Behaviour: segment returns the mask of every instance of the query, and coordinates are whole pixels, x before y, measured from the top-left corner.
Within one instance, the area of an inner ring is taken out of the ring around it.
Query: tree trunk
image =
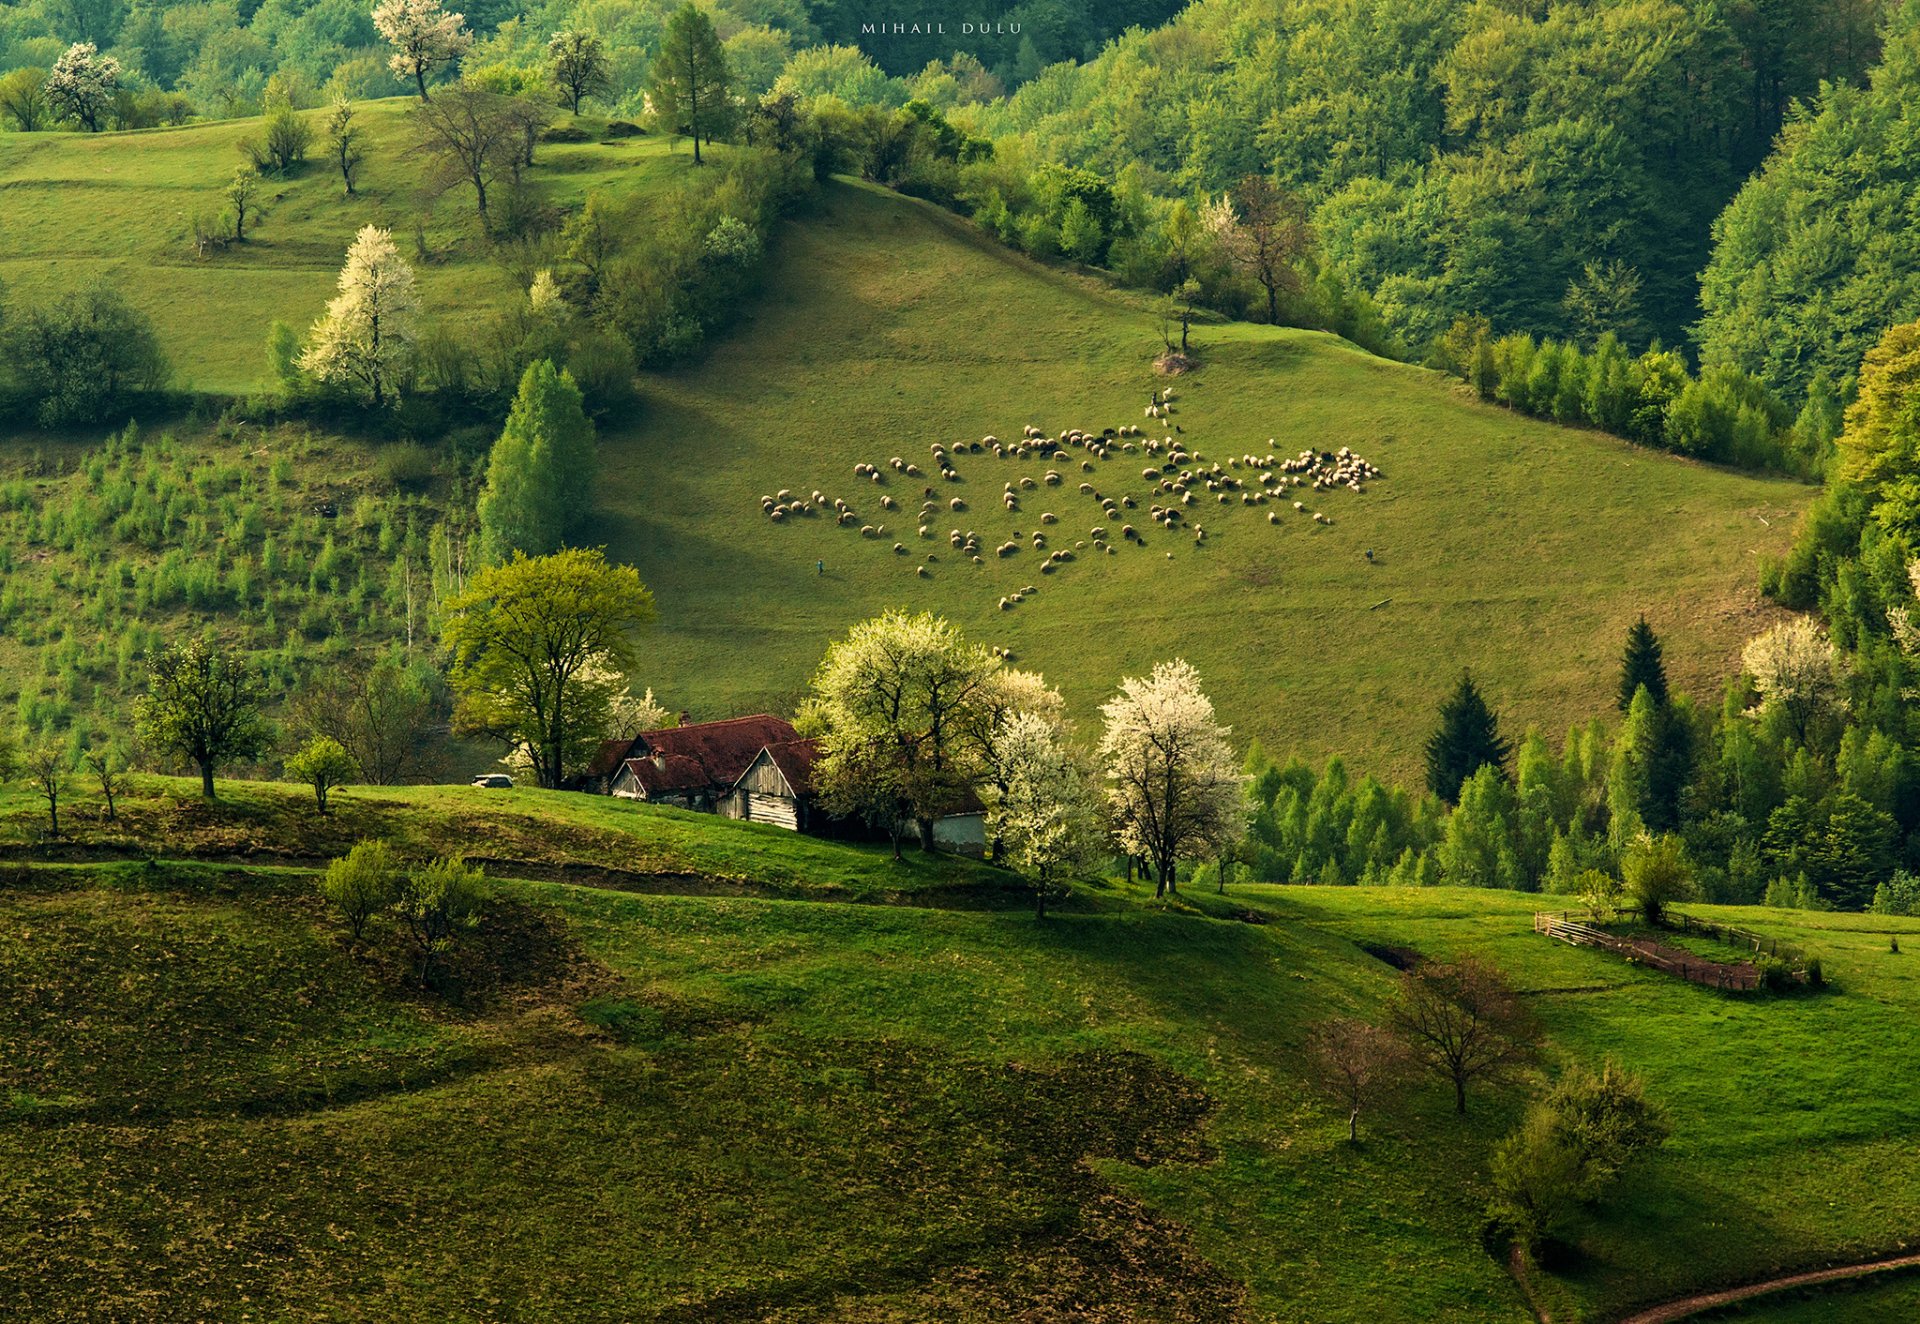
[[[1035,889],[1036,911],[1036,920],[1044,920],[1046,916],[1046,885],[1043,880]]]
[[[421,66],[416,68],[416,79],[419,96],[423,102],[429,100],[424,79],[425,68]]]
[[[213,763],[209,760],[199,761],[201,773],[203,797],[209,800],[216,799]]]
[[[1467,1110],[1466,1103],[1465,1080],[1463,1076],[1456,1075],[1454,1081],[1456,1100],[1456,1114],[1464,1116]]]
[[[916,820],[921,848],[924,852],[931,853],[937,849],[935,837],[935,826],[933,818],[920,818]]]
[[[1278,325],[1277,282],[1267,282],[1266,289],[1270,325]]]
[[[1349,1144],[1357,1144],[1358,1139],[1357,1130],[1357,1123],[1360,1111],[1355,1105],[1350,1111],[1349,1124]]]

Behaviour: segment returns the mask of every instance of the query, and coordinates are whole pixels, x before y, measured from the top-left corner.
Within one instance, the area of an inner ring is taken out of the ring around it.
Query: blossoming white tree
[[[1759,694],[1761,708],[1777,708],[1791,725],[1796,743],[1807,743],[1821,714],[1827,710],[1844,707],[1839,658],[1827,634],[1812,618],[1801,616],[1776,625],[1747,643],[1741,659]]]
[[[73,44],[58,58],[46,78],[43,95],[60,113],[78,120],[90,132],[99,131],[101,118],[112,105],[120,83],[121,66],[116,58],[100,54],[92,41]]]
[[[299,362],[301,369],[320,382],[347,387],[365,395],[377,407],[389,401],[403,377],[417,340],[417,320],[420,309],[412,267],[399,255],[389,231],[368,224],[357,235],[338,280],[339,294],[330,302],[324,316],[316,324]]]
[[[1174,889],[1178,862],[1184,856],[1221,852],[1238,841],[1244,826],[1244,780],[1227,739],[1231,729],[1216,723],[1213,706],[1202,690],[1197,672],[1184,659],[1156,665],[1149,678],[1126,677],[1118,695],[1103,706],[1105,728],[1099,754],[1109,785],[1108,798],[1115,834],[1124,850],[1147,858],[1155,869],[1156,897]]]
[[[1003,781],[987,789],[990,833],[1002,843],[1007,862],[1033,882],[1037,917],[1045,918],[1047,902],[1059,893],[1063,874],[1094,859],[1101,841],[1097,802],[1056,720],[1042,712],[1014,709],[1003,720],[995,747]]]
[[[473,39],[465,27],[462,14],[445,12],[438,0],[382,0],[373,11],[373,23],[380,36],[396,48],[388,63],[396,76],[413,80],[423,101],[429,99],[425,80],[431,71],[459,60],[469,50]]]

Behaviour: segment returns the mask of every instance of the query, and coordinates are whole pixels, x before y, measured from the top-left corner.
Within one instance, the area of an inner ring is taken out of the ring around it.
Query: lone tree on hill
[[[488,564],[500,563],[517,551],[536,557],[558,550],[587,509],[595,462],[594,427],[585,414],[583,398],[570,373],[543,359],[527,367],[502,434],[493,447],[477,511],[481,556]]]
[[[897,609],[854,626],[845,638],[831,643],[812,682],[810,716],[824,728],[815,778],[827,803],[838,813],[857,814],[890,833],[897,856],[901,823],[915,822],[923,850],[935,849],[934,822],[959,808],[981,782],[983,769],[977,742],[967,736],[978,727],[981,710],[994,699],[994,683],[1002,665],[985,647],[969,642],[947,621],[930,613],[909,614]]]
[[[1421,963],[1406,971],[1390,1008],[1390,1022],[1420,1063],[1453,1085],[1457,1114],[1466,1114],[1468,1083],[1497,1076],[1531,1057],[1539,1037],[1538,1030],[1498,970],[1470,955],[1451,963]]]
[[[259,710],[264,691],[258,678],[240,655],[197,638],[184,645],[169,646],[154,652],[148,662],[148,691],[135,705],[135,720],[140,739],[147,748],[194,762],[200,770],[204,797],[215,798],[215,772],[222,764],[258,756],[267,747],[270,731]]]
[[[482,230],[490,229],[489,192],[502,180],[516,182],[531,150],[528,124],[538,120],[526,102],[465,80],[444,91],[442,98],[415,108],[420,137],[416,150],[429,160],[429,186],[437,192],[464,184],[472,186]]]
[[[116,57],[101,55],[93,42],[80,42],[72,45],[58,58],[46,78],[44,89],[47,100],[59,113],[77,120],[90,132],[98,132],[102,118],[112,107],[120,87],[121,67]]]
[[[1116,836],[1124,850],[1152,861],[1158,897],[1176,889],[1176,871],[1180,857],[1218,855],[1237,843],[1245,825],[1245,778],[1227,740],[1231,728],[1217,724],[1212,703],[1201,689],[1199,675],[1184,659],[1156,665],[1149,678],[1123,678],[1118,695],[1102,706],[1106,726],[1098,753],[1109,783],[1108,802]]]
[[[1358,1123],[1363,1107],[1370,1105],[1404,1070],[1407,1064],[1407,1048],[1390,1032],[1365,1020],[1338,1016],[1314,1027],[1308,1037],[1308,1055],[1320,1087],[1348,1110],[1349,1143],[1358,1144]]]
[[[389,232],[368,224],[356,237],[338,280],[339,292],[315,327],[299,360],[301,369],[322,383],[344,386],[365,396],[378,408],[393,398],[412,356],[417,337],[417,320],[420,309],[412,268],[400,256]]]
[[[1512,750],[1511,743],[1499,735],[1497,719],[1486,704],[1470,674],[1464,671],[1454,693],[1441,705],[1439,725],[1426,745],[1428,788],[1450,805],[1458,800],[1461,787],[1481,766],[1491,764],[1503,773]]]
[[[388,63],[395,76],[415,81],[421,101],[429,100],[426,84],[427,73],[460,60],[471,47],[472,39],[459,13],[447,13],[437,0],[383,0],[373,11],[373,25],[380,36],[396,48]]]
[[[575,29],[555,33],[547,45],[548,74],[574,114],[578,115],[582,101],[588,97],[603,94],[610,84],[610,67],[601,38]]]
[[[456,696],[456,724],[465,730],[497,736],[527,749],[542,787],[562,787],[569,768],[588,756],[607,731],[610,708],[635,660],[631,632],[654,617],[653,597],[631,567],[610,565],[599,550],[571,549],[531,559],[517,552],[508,562],[479,571],[464,591],[447,602],[443,639],[451,657],[451,680]]]
[[[346,783],[353,777],[356,765],[345,747],[331,737],[318,735],[287,761],[285,771],[290,778],[306,783],[313,788],[318,813],[324,816],[328,813],[328,798],[332,788]]]
[[[355,175],[363,159],[362,130],[355,122],[355,111],[350,101],[343,97],[334,100],[325,126],[330,157],[339,169],[347,196],[355,195]]]
[[[658,122],[673,132],[689,134],[693,141],[695,164],[702,163],[701,140],[711,141],[723,129],[731,112],[730,75],[721,43],[710,17],[690,2],[671,16],[652,67],[651,100]]]
[[[71,755],[65,747],[52,741],[45,741],[28,748],[21,759],[24,770],[34,787],[46,804],[49,815],[50,835],[56,839],[60,837],[59,804],[67,787],[72,765]]]
[[[1631,708],[1636,691],[1644,685],[1657,706],[1667,704],[1669,696],[1662,656],[1662,646],[1643,615],[1630,629],[1622,659],[1622,671],[1617,697],[1617,707],[1624,713]]]
[[[1280,319],[1280,295],[1298,290],[1300,283],[1298,265],[1311,240],[1304,202],[1296,195],[1281,189],[1263,175],[1249,175],[1240,180],[1210,216],[1216,240],[1235,267],[1258,283],[1265,294],[1269,322],[1277,325]]]

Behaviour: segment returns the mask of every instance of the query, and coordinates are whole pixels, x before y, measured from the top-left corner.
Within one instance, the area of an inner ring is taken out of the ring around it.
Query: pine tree
[[[702,163],[701,141],[712,141],[730,114],[730,75],[721,43],[710,17],[689,2],[670,18],[652,67],[651,101],[658,121],[672,132],[686,132],[693,140],[695,164]]]
[[[1644,685],[1657,706],[1664,707],[1670,701],[1662,657],[1662,646],[1643,615],[1630,630],[1622,660],[1622,671],[1617,698],[1617,707],[1623,712],[1630,710],[1636,691]]]
[[[486,483],[478,502],[481,554],[488,564],[503,563],[517,550],[537,557],[559,549],[589,504],[594,466],[594,428],[584,413],[582,397],[570,374],[543,359],[526,369],[505,427],[490,455]]]
[[[1439,726],[1426,744],[1428,788],[1450,804],[1457,801],[1462,784],[1483,766],[1491,764],[1504,775],[1505,764],[1511,752],[1511,743],[1499,736],[1497,719],[1486,704],[1469,673],[1464,672],[1455,691],[1441,707]]]

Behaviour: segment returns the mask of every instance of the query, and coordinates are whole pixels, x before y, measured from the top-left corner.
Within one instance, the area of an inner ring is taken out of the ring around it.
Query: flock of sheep
[[[1098,475],[1098,465],[1125,453],[1146,459],[1140,475],[1149,490],[1145,498],[1104,493],[1093,480],[1077,479],[1077,494],[1098,504],[1101,516],[1082,537],[1069,538],[1057,530],[1062,517],[1053,509],[1036,510],[1032,531],[1015,530],[992,550],[1002,560],[1029,550],[1044,554],[1038,570],[1049,575],[1081,553],[1115,556],[1117,543],[1147,544],[1126,514],[1147,501],[1147,518],[1166,532],[1189,532],[1196,546],[1209,539],[1205,526],[1188,518],[1192,507],[1203,504],[1254,506],[1284,502],[1319,525],[1331,525],[1331,517],[1296,496],[1342,488],[1358,493],[1383,475],[1377,467],[1344,446],[1330,453],[1307,449],[1291,457],[1249,453],[1212,463],[1178,436],[1147,437],[1139,424],[1110,427],[1094,432],[1072,427],[1053,436],[1029,423],[1018,440],[1004,442],[990,433],[976,441],[930,445],[932,465],[942,482],[960,482],[955,458],[963,454],[1048,464],[1038,477],[1024,475],[1004,482],[998,501],[1007,515],[1020,516],[1027,501],[1057,506],[1077,462],[1079,475]],[[921,481],[915,524],[917,539],[932,540],[941,515],[959,515],[970,509],[966,496],[943,496],[918,465],[896,454],[883,465],[864,462],[853,465],[853,477],[881,490],[876,499],[882,514],[867,523],[850,500],[815,489],[803,495],[787,488],[759,499],[764,514],[776,524],[794,517],[828,515],[840,526],[857,526],[862,537],[883,541],[889,534],[884,518],[904,511],[904,498],[884,489],[899,482]],[[955,524],[946,535],[950,551],[978,566],[986,564],[980,534]],[[1156,392],[1145,416],[1163,421],[1174,413],[1174,391]],[[999,610],[1008,611],[1038,591],[1032,584],[999,598]],[[940,554],[930,552],[914,566],[917,578],[929,578]],[[891,551],[902,558],[914,554],[908,544],[895,540]],[[1270,525],[1284,522],[1277,508],[1266,515]]]

